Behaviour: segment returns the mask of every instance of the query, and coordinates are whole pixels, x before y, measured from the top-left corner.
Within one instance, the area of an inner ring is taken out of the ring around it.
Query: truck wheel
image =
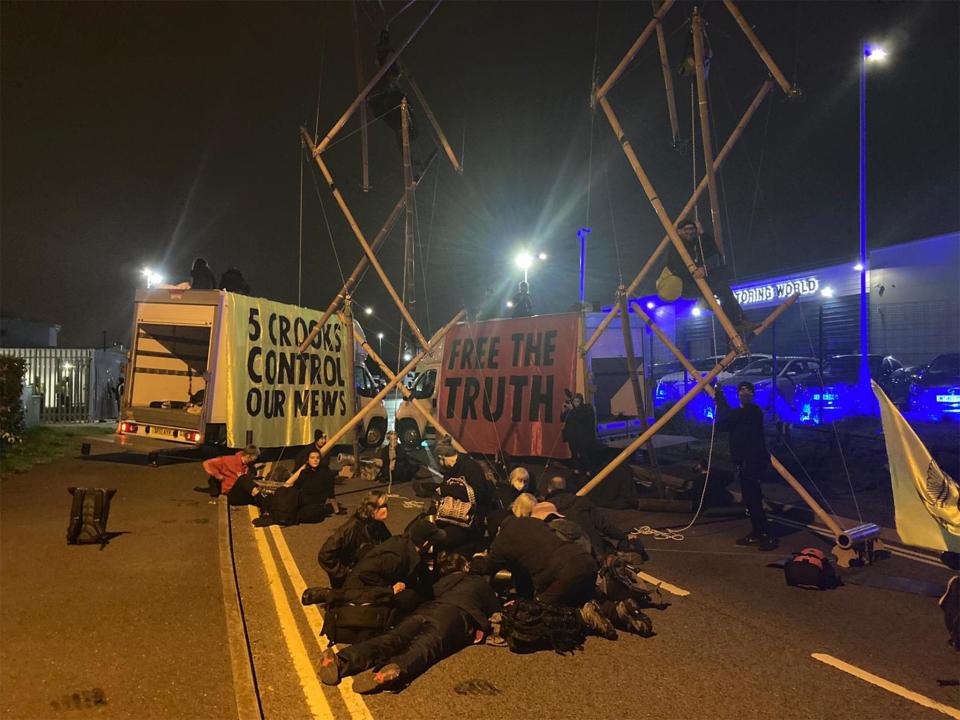
[[[378,448],[383,444],[386,432],[386,423],[381,419],[376,419],[369,424],[366,431],[364,442],[367,447]]]
[[[419,447],[422,439],[418,427],[415,423],[410,422],[402,425],[399,430],[398,437],[400,444],[407,448],[412,448]]]

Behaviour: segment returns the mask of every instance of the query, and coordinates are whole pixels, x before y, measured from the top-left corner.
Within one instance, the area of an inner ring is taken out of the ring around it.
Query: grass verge
[[[45,463],[74,451],[78,451],[80,438],[92,435],[105,435],[113,433],[117,427],[113,424],[83,425],[35,426],[24,433],[23,442],[17,445],[3,447],[0,451],[0,476],[25,472],[37,464]]]

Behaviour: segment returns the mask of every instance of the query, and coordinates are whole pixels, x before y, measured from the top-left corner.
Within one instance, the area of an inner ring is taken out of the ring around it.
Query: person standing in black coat
[[[338,685],[342,677],[362,673],[353,683],[354,691],[364,694],[405,685],[441,660],[472,644],[479,643],[492,629],[488,618],[500,609],[500,604],[490,585],[483,577],[469,574],[468,560],[458,554],[446,554],[438,560],[439,579],[434,587],[436,599],[421,606],[394,628],[379,636],[350,646],[337,654],[332,649],[324,652],[319,673],[322,682],[328,685]]]
[[[443,470],[443,479],[438,488],[437,525],[446,532],[446,541],[442,548],[449,551],[459,550],[468,551],[483,537],[487,516],[494,508],[495,493],[493,485],[488,481],[479,465],[465,453],[460,453],[451,443],[441,442],[435,450]]]
[[[318,554],[318,564],[327,572],[332,588],[341,588],[349,572],[356,564],[372,547],[388,540],[391,536],[385,524],[388,515],[387,498],[383,492],[371,491],[363,498],[354,515],[329,536],[323,544]]]
[[[769,534],[767,520],[763,506],[761,482],[769,463],[769,455],[766,449],[763,410],[754,403],[755,391],[752,383],[744,381],[737,385],[740,408],[730,408],[721,387],[716,387],[716,430],[729,433],[730,454],[740,480],[743,502],[749,512],[752,529],[750,533],[736,541],[738,545],[755,546],[760,550],[766,551],[775,549],[778,544],[777,538]]]

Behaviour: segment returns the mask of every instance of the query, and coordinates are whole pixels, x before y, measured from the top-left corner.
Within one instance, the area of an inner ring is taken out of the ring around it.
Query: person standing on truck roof
[[[194,262],[191,271],[191,289],[198,290],[210,290],[217,289],[216,279],[206,260],[199,256]]]
[[[260,491],[251,476],[254,464],[261,453],[256,445],[248,445],[245,449],[233,454],[209,459],[203,462],[203,468],[209,474],[208,487],[196,486],[194,491],[208,493],[213,499],[222,494],[226,494],[230,505],[238,505],[254,503]]]
[[[512,318],[515,319],[525,317],[531,317],[534,313],[532,299],[529,292],[529,284],[525,281],[521,281],[518,286],[518,291],[514,296],[512,300]]]
[[[223,273],[219,285],[220,289],[239,294],[248,295],[252,294],[251,288],[238,268],[231,267]]]

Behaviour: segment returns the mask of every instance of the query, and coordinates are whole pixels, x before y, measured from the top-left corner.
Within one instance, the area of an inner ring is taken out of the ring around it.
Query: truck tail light
[[[136,433],[140,427],[135,423],[125,422],[121,422],[120,427],[120,432],[127,433]]]

